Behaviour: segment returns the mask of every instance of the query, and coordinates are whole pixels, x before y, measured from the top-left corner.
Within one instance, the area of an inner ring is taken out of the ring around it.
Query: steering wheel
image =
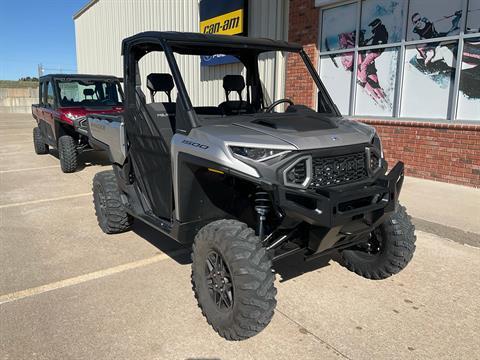
[[[280,104],[284,103],[288,103],[291,107],[292,106],[294,105],[293,101],[287,98],[283,98],[275,101],[265,109],[265,112],[269,113],[272,112],[273,109]]]

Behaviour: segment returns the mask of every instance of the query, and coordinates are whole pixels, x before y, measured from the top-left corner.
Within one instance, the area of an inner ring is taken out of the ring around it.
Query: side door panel
[[[53,82],[51,79],[45,83],[44,90],[42,113],[43,127],[42,132],[49,145],[57,147],[56,146],[55,121],[55,105],[53,87]]]
[[[155,216],[170,220],[172,216],[172,184],[170,150],[170,144],[173,133],[168,117],[159,117],[154,119],[147,109],[143,97],[136,92],[136,109],[128,109],[129,114],[126,117],[125,127],[129,146],[129,152],[132,163],[139,186],[140,190],[147,199]]]

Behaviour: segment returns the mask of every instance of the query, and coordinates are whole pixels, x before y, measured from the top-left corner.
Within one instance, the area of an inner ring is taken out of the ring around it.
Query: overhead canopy
[[[43,80],[45,78],[53,78],[57,80],[64,80],[62,81],[71,80],[112,80],[116,81],[120,80],[119,78],[114,76],[108,75],[102,75],[80,74],[67,74],[62,73],[58,74],[47,74],[40,77],[40,80]]]
[[[162,50],[158,43],[160,40],[165,40],[174,52],[182,54],[203,55],[225,54],[234,55],[250,51],[256,53],[260,53],[270,51],[281,51],[298,52],[302,49],[301,45],[284,41],[261,38],[253,38],[240,36],[216,35],[198,33],[178,32],[143,32],[123,40],[122,47],[122,55],[129,48],[134,47],[137,49],[144,50],[145,52]]]

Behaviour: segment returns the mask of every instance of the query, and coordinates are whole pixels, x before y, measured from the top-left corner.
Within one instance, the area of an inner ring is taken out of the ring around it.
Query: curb
[[[437,235],[438,236],[443,237],[463,245],[467,245],[475,247],[480,248],[480,234],[475,233],[466,231],[456,228],[443,225],[418,218],[413,217],[412,219],[416,229],[422,231]]]

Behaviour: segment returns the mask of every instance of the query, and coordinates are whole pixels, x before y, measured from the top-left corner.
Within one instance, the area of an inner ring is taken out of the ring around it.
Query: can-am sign
[[[199,5],[200,9],[200,32],[206,34],[239,35],[246,35],[246,27],[245,18],[247,18],[247,13],[244,0],[201,0]],[[234,63],[240,61],[233,56],[221,54],[216,54],[211,56],[202,56],[201,65],[206,66]]]

